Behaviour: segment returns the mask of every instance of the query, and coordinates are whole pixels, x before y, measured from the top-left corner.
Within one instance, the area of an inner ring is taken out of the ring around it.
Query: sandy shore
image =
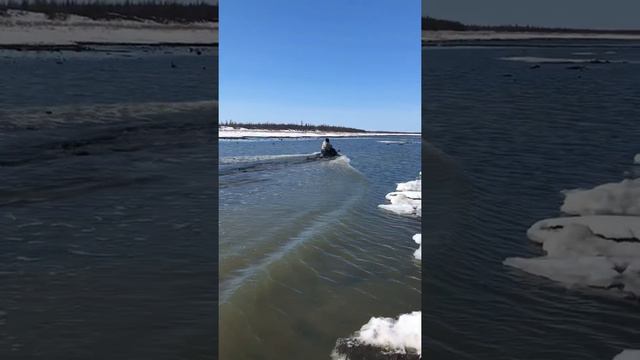
[[[146,20],[137,21],[129,20],[93,20],[89,18],[70,14],[66,20],[50,20],[42,13],[13,10],[9,10],[6,16],[0,16],[0,45],[7,47],[22,45],[33,47],[72,46],[85,43],[98,44],[189,44],[214,45],[218,43],[218,22],[207,22],[186,24],[178,23],[162,23]]]

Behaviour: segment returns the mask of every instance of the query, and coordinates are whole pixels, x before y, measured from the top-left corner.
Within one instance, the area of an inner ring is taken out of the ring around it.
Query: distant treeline
[[[228,121],[221,124],[223,126],[228,126],[238,128],[276,130],[289,130],[312,131],[322,131],[345,132],[366,132],[364,130],[354,128],[326,125],[316,125],[300,123],[300,124],[271,123],[239,123],[232,121]]]
[[[184,3],[150,0],[142,1],[108,2],[103,0],[83,1],[67,0],[63,1],[47,0],[10,0],[0,3],[0,15],[11,9],[21,10],[45,13],[49,18],[63,20],[70,14],[82,16],[97,20],[123,19],[130,20],[153,20],[159,22],[178,22],[185,23],[218,21],[218,6],[202,2]]]
[[[559,28],[540,27],[534,26],[510,25],[489,26],[483,25],[469,25],[456,21],[445,20],[428,17],[422,17],[422,29],[425,30],[438,31],[442,30],[459,31],[486,31],[509,32],[542,32],[547,33],[551,32],[564,33],[604,33],[627,34],[640,34],[640,30],[611,30],[589,29]]]

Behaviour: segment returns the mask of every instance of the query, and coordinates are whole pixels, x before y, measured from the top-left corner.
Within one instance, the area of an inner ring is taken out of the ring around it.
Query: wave
[[[232,175],[240,173],[247,173],[263,171],[272,171],[297,165],[310,164],[323,164],[328,166],[349,168],[351,171],[359,172],[350,165],[350,159],[344,155],[331,159],[325,159],[320,157],[320,152],[312,152],[314,153],[300,154],[259,155],[245,156],[237,156],[223,157],[219,159],[219,176],[223,176]]]
[[[337,221],[345,216],[364,195],[366,179],[359,171],[350,165],[350,160],[346,155],[330,160],[306,160],[311,154],[262,155],[258,156],[225,158],[226,163],[233,165],[233,171],[240,170],[242,165],[251,164],[253,171],[272,171],[285,168],[291,169],[291,165],[297,164],[301,161],[312,168],[295,168],[293,172],[286,173],[285,178],[295,178],[305,184],[310,183],[318,176],[326,176],[326,188],[309,184],[309,191],[304,190],[305,186],[294,189],[284,186],[279,182],[275,182],[277,191],[284,191],[287,200],[277,206],[280,211],[289,215],[281,218],[271,211],[270,202],[261,203],[260,214],[269,213],[273,218],[269,228],[253,235],[262,239],[253,246],[254,259],[237,270],[227,272],[234,274],[226,279],[221,275],[220,303],[225,303],[242,287],[261,274],[268,273],[268,268],[293,252],[301,245],[322,237],[323,232],[332,231]],[[229,180],[221,176],[220,187],[224,190],[228,186],[238,182],[238,177],[231,175]],[[234,195],[234,202],[251,196],[241,190],[240,195]],[[259,191],[268,192],[274,189],[261,186]],[[314,204],[300,209],[299,204]],[[271,178],[277,178],[281,175],[267,174]],[[254,173],[244,175],[255,177]],[[245,215],[249,210],[243,207]]]
[[[0,127],[7,128],[28,129],[32,130],[44,128],[59,127],[74,124],[106,124],[124,120],[147,120],[151,117],[163,114],[177,114],[195,111],[213,111],[217,108],[218,102],[214,100],[205,100],[201,101],[171,102],[122,103],[102,104],[63,105],[55,106],[42,106],[0,109]]]
[[[524,56],[516,56],[514,57],[503,57],[499,59],[501,60],[512,61],[528,63],[536,63],[559,64],[594,64],[617,63],[629,63],[634,64],[639,62],[635,61],[620,59],[610,59],[588,58],[558,58],[546,57]]]

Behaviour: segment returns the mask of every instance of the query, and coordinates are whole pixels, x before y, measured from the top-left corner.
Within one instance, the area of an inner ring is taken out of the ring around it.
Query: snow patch
[[[287,130],[250,129],[225,126],[220,126],[218,133],[221,139],[259,138],[298,138],[345,137],[357,137],[380,136],[419,136],[419,133],[387,133],[365,132],[339,132],[317,131]]]

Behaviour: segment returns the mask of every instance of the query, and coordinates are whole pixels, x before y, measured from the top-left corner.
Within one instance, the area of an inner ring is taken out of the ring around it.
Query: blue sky
[[[640,0],[481,0],[422,0],[424,15],[482,25],[511,24],[562,27],[616,29],[640,29]]]
[[[219,107],[221,121],[233,120],[239,122],[284,122],[341,125],[369,130],[420,131],[421,91],[420,12],[420,0],[270,0],[229,0],[220,3]]]

